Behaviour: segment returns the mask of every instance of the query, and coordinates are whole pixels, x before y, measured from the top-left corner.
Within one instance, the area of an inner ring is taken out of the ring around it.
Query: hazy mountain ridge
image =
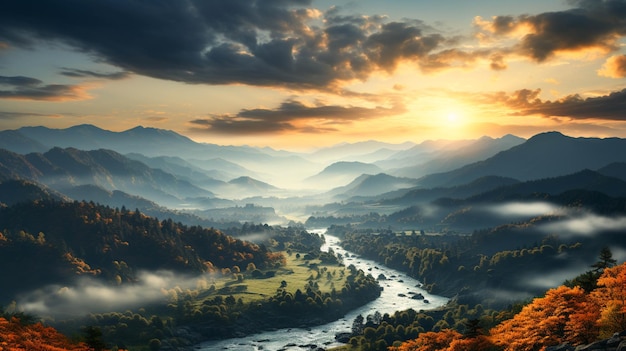
[[[325,187],[332,187],[340,184],[349,182],[353,180],[357,177],[363,174],[378,174],[384,172],[381,168],[372,164],[355,161],[351,162],[346,161],[334,162],[319,173],[306,179],[305,182],[311,184],[319,183],[325,184]]]
[[[199,195],[212,196],[211,192],[204,190],[161,170],[150,168],[140,162],[131,160],[113,151],[107,150],[82,151],[72,148],[66,149],[54,148],[43,154],[37,153],[23,156],[15,153],[7,152],[0,153],[0,167],[4,166],[5,173],[4,177],[30,180],[45,184],[59,191],[80,185],[93,184],[108,190],[121,190],[130,194],[134,194],[166,204],[173,204],[186,197]]]
[[[426,188],[418,188],[410,189],[400,196],[396,198],[390,197],[393,193],[381,195],[386,198],[381,202],[387,204],[405,204],[426,203],[441,198],[450,198],[461,199],[487,192],[507,186],[519,183],[517,179],[495,176],[485,176],[466,184],[450,187]]]
[[[89,124],[83,124],[64,129],[54,129],[43,127],[24,127],[13,131],[0,131],[0,137],[9,132],[13,134],[18,133],[26,138],[45,146],[45,150],[55,147],[67,148],[72,147],[84,150],[94,150],[104,148],[113,150],[123,154],[136,152],[148,156],[178,156],[182,153],[204,155],[211,153],[231,154],[235,155],[244,154],[255,154],[260,152],[252,148],[223,146],[197,143],[188,138],[172,131],[154,128],[147,128],[139,126],[120,132],[105,130]],[[11,145],[2,144],[3,148],[11,150]]]
[[[448,186],[463,184],[483,176],[492,175],[515,178],[524,181],[559,176],[573,173],[585,169],[597,169],[616,162],[626,162],[626,153],[615,152],[618,150],[626,150],[626,139],[612,138],[603,139],[597,138],[572,138],[557,132],[550,132],[536,135],[519,145],[501,152],[483,161],[473,163],[449,172],[433,174],[420,178],[420,184],[425,187]]]
[[[147,157],[141,154],[133,153],[124,155],[127,157],[141,162],[152,168],[157,168],[195,184],[205,187],[219,186],[224,184],[224,181],[210,177],[207,170],[202,169],[179,157],[166,156],[154,157]]]
[[[542,194],[557,195],[572,190],[581,190],[598,192],[615,197],[626,197],[626,181],[617,178],[604,175],[599,172],[586,169],[573,174],[557,177],[529,181],[498,188],[470,198],[469,201],[496,201],[503,199],[512,198],[516,196],[524,196],[532,194]]]
[[[50,189],[44,188],[39,184],[24,180],[12,179],[8,180],[0,181],[0,208],[2,204],[10,206],[19,203],[37,201],[47,201],[51,200],[62,201],[69,201],[69,198],[65,195]]]
[[[333,189],[328,194],[338,198],[365,197],[378,195],[391,192],[400,189],[405,189],[413,187],[417,184],[417,179],[396,177],[383,173],[373,175],[365,174],[358,177],[350,183],[344,186]]]
[[[310,160],[322,162],[341,162],[339,161],[353,162],[357,161],[362,162],[371,162],[385,158],[397,153],[401,150],[405,150],[412,147],[415,144],[411,142],[406,142],[399,144],[386,143],[372,140],[354,143],[343,143],[320,149],[304,156]]]
[[[316,208],[316,220],[308,222],[317,226],[341,223],[355,223],[359,228],[386,226],[398,229],[408,229],[425,228],[432,231],[453,231],[470,232],[475,229],[501,225],[512,222],[530,219],[543,213],[559,213],[555,206],[582,208],[609,215],[616,215],[623,211],[626,200],[626,181],[603,175],[596,171],[585,170],[565,176],[521,182],[511,178],[488,176],[461,186],[432,188],[418,188],[388,193],[371,198],[351,198],[350,202],[329,204]],[[514,212],[506,213],[509,204],[520,204],[521,213]]]
[[[404,158],[400,164],[407,164],[412,166],[404,166],[390,170],[391,174],[399,176],[418,178],[428,174],[453,170],[459,167],[475,162],[484,160],[500,152],[521,144],[527,140],[511,135],[506,135],[500,138],[483,137],[473,141],[460,143],[453,148],[447,147],[432,153],[426,160],[421,160],[416,164],[416,159]],[[391,160],[387,162],[391,164]]]

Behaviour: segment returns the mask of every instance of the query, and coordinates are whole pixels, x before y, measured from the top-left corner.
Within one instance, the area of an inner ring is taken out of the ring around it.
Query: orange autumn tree
[[[434,351],[447,350],[447,348],[453,341],[462,337],[460,333],[451,329],[445,329],[438,332],[426,332],[419,334],[417,339],[407,341],[397,347],[390,347],[389,351]]]
[[[54,328],[45,326],[40,323],[29,325],[22,325],[16,317],[10,320],[0,317],[0,351],[22,351],[26,350],[33,351],[89,351],[90,349],[84,344],[76,344],[71,342],[68,338],[61,334]]]
[[[478,335],[470,337],[464,336],[460,333],[452,329],[445,329],[438,332],[429,332],[421,333],[417,339],[408,341],[397,347],[390,347],[389,351],[485,351],[493,349],[493,345],[487,336],[483,335]]]
[[[491,336],[494,343],[500,346],[506,351],[536,351],[541,350],[548,346],[557,345],[564,342],[577,343],[583,343],[596,339],[597,333],[592,332],[590,336],[587,330],[581,330],[579,326],[593,325],[599,316],[599,306],[590,300],[582,288],[578,287],[571,288],[563,286],[549,290],[543,298],[536,298],[511,319],[503,322],[491,330]]]
[[[606,268],[598,280],[598,288],[593,291],[591,295],[594,300],[601,306],[601,315],[598,320],[598,324],[600,329],[600,338],[610,337],[614,333],[626,330],[626,262],[625,264],[610,268]]]

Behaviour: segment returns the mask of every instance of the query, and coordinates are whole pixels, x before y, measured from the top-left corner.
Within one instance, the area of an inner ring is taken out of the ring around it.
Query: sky
[[[349,142],[376,140],[395,143],[442,139],[474,139],[482,136],[501,137],[508,133],[527,138],[537,133],[556,130],[571,136],[596,137],[626,137],[626,0],[483,0],[392,0],[388,1],[274,0],[4,0],[0,17],[0,131],[38,125],[61,129],[80,124],[91,124],[107,130],[122,131],[138,126],[172,130],[198,141],[224,145],[247,145],[299,150]]]

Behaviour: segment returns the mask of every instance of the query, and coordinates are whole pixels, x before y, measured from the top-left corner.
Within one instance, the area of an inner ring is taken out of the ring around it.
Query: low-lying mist
[[[613,217],[603,216],[592,213],[580,213],[574,214],[570,213],[562,219],[555,222],[543,224],[540,228],[543,231],[547,233],[557,233],[562,236],[592,236],[602,232],[626,230],[626,216],[619,216]]]
[[[492,214],[503,217],[532,217],[551,214],[554,215],[558,215],[565,214],[565,210],[559,206],[546,202],[509,202],[509,203],[487,206],[485,209]]]
[[[556,287],[563,284],[566,280],[570,280],[590,269],[590,265],[579,262],[572,262],[567,268],[544,272],[541,274],[532,274],[526,275],[522,274],[520,277],[521,284],[526,285],[532,288],[539,288],[541,291]]]
[[[117,286],[112,286],[91,278],[79,278],[72,286],[49,285],[22,295],[17,302],[19,307],[26,312],[48,317],[73,317],[93,313],[116,311],[122,311],[134,308],[145,307],[154,303],[167,303],[169,290],[178,287],[182,289],[195,288],[200,282],[205,281],[210,276],[182,276],[170,271],[145,272],[139,272],[137,282],[124,284]]]
[[[538,229],[543,232],[549,234],[556,234],[563,237],[586,236],[592,236],[604,232],[626,230],[626,216],[611,216],[599,215],[587,210],[578,208],[574,209],[560,206],[547,202],[511,202],[502,204],[486,206],[484,210],[497,216],[508,219],[521,218],[531,218],[541,216],[555,216],[556,218],[549,222],[538,225]]]

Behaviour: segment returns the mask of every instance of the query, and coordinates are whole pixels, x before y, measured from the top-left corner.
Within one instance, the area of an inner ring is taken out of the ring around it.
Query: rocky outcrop
[[[568,343],[561,344],[556,346],[551,346],[546,348],[546,351],[626,351],[626,330],[620,333],[616,333],[610,338],[602,340],[586,345],[573,346]]]

